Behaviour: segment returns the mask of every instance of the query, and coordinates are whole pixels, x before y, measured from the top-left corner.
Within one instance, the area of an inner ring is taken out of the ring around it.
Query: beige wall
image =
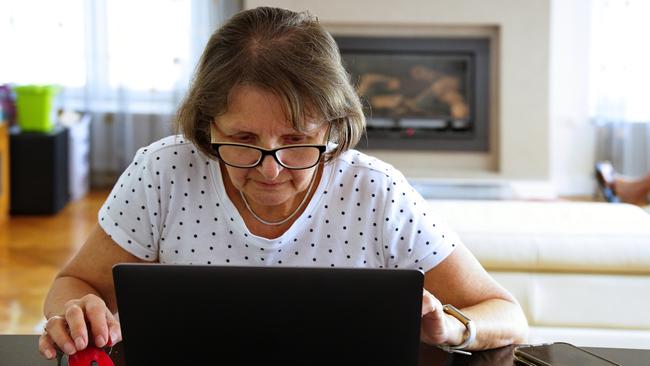
[[[423,152],[416,153],[370,152],[393,164],[408,176],[417,177],[483,177],[547,180],[550,176],[549,105],[549,37],[550,5],[548,0],[437,0],[433,1],[404,0],[399,2],[387,0],[306,0],[302,1],[282,0],[267,1],[249,0],[244,3],[245,9],[260,6],[276,6],[297,10],[308,10],[317,16],[330,31],[353,28],[381,28],[388,34],[393,28],[403,32],[438,32],[442,29],[495,29],[498,35],[498,44],[496,57],[498,70],[496,82],[498,89],[494,107],[496,124],[495,137],[498,147],[492,156],[477,154],[458,154]]]

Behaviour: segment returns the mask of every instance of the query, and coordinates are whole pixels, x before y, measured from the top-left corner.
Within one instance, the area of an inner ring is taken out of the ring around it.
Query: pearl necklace
[[[279,221],[273,222],[267,221],[258,216],[252,209],[249,204],[241,190],[239,192],[242,199],[247,209],[255,219],[264,224],[272,226],[276,226],[284,224],[288,221],[299,212],[302,207],[310,194],[312,188],[315,181],[315,178],[318,172],[317,168],[312,177],[306,193],[301,202],[293,212],[287,217]]]

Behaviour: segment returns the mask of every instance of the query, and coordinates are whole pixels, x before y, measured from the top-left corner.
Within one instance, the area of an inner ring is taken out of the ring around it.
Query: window
[[[132,90],[145,91],[153,90],[164,91],[172,91],[179,80],[184,79],[183,68],[187,62],[190,51],[190,11],[189,2],[177,0],[167,1],[150,1],[112,0],[106,2],[107,48],[107,63],[108,84],[111,89],[122,87]]]
[[[198,6],[191,0],[67,0],[64,6],[61,2],[41,0],[9,0],[0,2],[0,42],[3,46],[0,61],[0,83],[30,84],[57,84],[63,87],[64,104],[72,108],[101,111],[127,110],[131,111],[172,110],[187,86],[196,58],[192,53],[193,42],[205,42],[205,37],[192,37],[192,16]]]
[[[647,17],[650,12],[650,2],[637,0],[629,1],[617,1],[593,0],[591,55],[592,59],[591,72],[591,113],[597,122],[650,123],[650,107],[647,90],[650,80],[650,48],[646,47],[650,26]]]
[[[0,83],[53,83],[78,88],[83,87],[86,82],[86,69],[84,39],[84,0],[68,0],[64,7],[60,2],[29,0],[0,1],[0,43],[2,51],[0,58]]]

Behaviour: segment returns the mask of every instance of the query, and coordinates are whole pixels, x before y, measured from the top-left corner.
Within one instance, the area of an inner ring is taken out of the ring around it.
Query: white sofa
[[[650,349],[650,215],[638,207],[630,205],[589,202],[490,201],[430,200],[431,206],[456,230],[467,246],[496,280],[513,293],[520,302],[527,316],[530,327],[529,343],[566,341],[577,345]]]

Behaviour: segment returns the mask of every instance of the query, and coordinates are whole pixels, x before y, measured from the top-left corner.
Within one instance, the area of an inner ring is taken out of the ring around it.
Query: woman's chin
[[[285,194],[277,192],[256,192],[251,194],[244,192],[247,200],[248,200],[250,205],[254,206],[258,206],[269,207],[279,206],[287,202],[290,199],[286,193]]]

